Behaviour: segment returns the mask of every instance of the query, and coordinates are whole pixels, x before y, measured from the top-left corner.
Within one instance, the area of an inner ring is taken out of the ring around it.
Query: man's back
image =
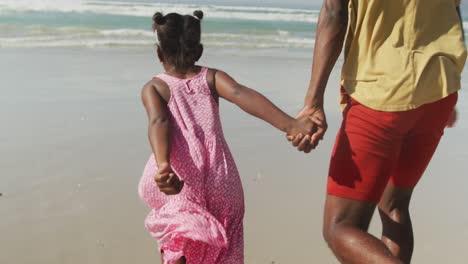
[[[460,75],[465,63],[466,56],[461,23],[456,9],[459,4],[459,0],[393,0],[389,1],[375,0],[350,0],[349,7],[349,26],[345,49],[345,62],[342,75],[342,84],[349,94],[366,106],[379,110],[390,111],[402,111],[416,108],[424,104],[439,100],[460,89]]]

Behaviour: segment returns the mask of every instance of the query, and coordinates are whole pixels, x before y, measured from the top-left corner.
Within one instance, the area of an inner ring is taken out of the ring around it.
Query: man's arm
[[[318,21],[313,63],[309,87],[305,101],[305,106],[323,106],[323,99],[326,86],[332,70],[341,52],[343,45],[348,23],[348,4],[349,0],[324,0],[323,6],[320,13]]]
[[[299,113],[298,118],[305,116],[309,116],[320,121],[317,132],[312,137],[309,143],[305,138],[295,137],[297,138],[289,138],[298,149],[307,153],[318,145],[318,143],[323,137],[327,129],[327,123],[323,107],[324,101],[324,95],[328,80],[332,70],[342,50],[348,24],[348,6],[349,0],[324,0],[318,21],[311,76],[309,86],[305,100],[303,110]]]

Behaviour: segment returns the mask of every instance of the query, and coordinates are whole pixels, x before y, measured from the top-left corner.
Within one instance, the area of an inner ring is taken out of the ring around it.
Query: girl
[[[262,119],[291,136],[310,135],[313,131],[313,122],[307,118],[300,120],[295,120],[280,110],[262,95],[238,83],[225,72],[196,65],[203,52],[203,47],[200,42],[202,11],[195,11],[193,16],[173,13],[164,16],[157,12],[153,17],[153,28],[157,35],[159,42],[157,53],[165,71],[148,82],[142,89],[142,100],[149,118],[149,139],[154,154],[150,158],[145,168],[139,187],[139,195],[152,209],[145,222],[146,227],[159,244],[164,264],[182,263],[197,264],[243,264],[243,230],[244,200],[241,182],[235,163],[224,138],[219,115],[218,102],[220,97],[234,103],[248,113]]]

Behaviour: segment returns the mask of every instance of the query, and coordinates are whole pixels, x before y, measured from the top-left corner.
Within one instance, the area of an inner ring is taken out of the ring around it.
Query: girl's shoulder
[[[219,70],[212,68],[206,67],[206,81],[210,90],[212,95],[216,101],[218,101],[219,95],[217,91],[215,83],[216,83],[216,74]]]
[[[217,71],[217,69],[206,67],[207,71],[206,69],[206,80],[210,89],[215,91],[216,90],[215,85],[215,75]]]
[[[142,90],[142,94],[144,94],[146,90],[147,91],[153,91],[153,90],[157,93],[167,102],[169,101],[170,97],[170,89],[168,84],[161,77],[161,75],[156,75],[156,76],[152,78],[143,86]]]

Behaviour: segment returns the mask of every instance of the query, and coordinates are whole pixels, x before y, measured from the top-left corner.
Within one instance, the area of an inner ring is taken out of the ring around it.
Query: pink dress
[[[157,167],[154,156],[150,156],[139,184],[139,194],[145,203],[152,208],[145,221],[145,225],[149,232],[158,242],[161,252],[164,252],[164,264],[172,264],[183,256],[187,258],[187,264],[243,264],[243,233],[244,199],[242,186],[238,171],[223,134],[217,102],[214,100],[207,82],[207,68],[202,68],[199,74],[189,79],[180,79],[164,74],[156,76],[168,84],[172,95],[167,105],[171,115],[171,165],[174,171],[186,184],[179,195],[167,196],[159,191],[154,182]]]

